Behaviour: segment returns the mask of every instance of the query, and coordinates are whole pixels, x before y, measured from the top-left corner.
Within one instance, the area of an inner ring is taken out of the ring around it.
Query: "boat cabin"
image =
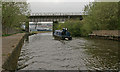
[[[54,35],[55,38],[58,38],[63,40],[67,38],[70,40],[72,39],[71,35],[69,34],[71,33],[66,30],[55,30]]]

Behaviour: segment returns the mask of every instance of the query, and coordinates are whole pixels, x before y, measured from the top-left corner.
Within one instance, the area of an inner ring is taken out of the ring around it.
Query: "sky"
[[[69,13],[82,12],[83,10],[85,5],[89,4],[89,2],[93,2],[95,0],[27,0],[28,4],[29,2],[30,4],[31,13],[46,13],[50,12],[54,13],[58,12],[56,13],[64,13],[71,12]]]
[[[64,11],[64,13],[68,12],[72,13],[73,12],[82,12],[84,8],[84,6],[88,4],[88,2],[62,2],[58,3],[52,2],[31,2],[30,4],[31,12],[34,13],[44,13],[53,12],[57,13],[55,12],[59,13],[63,13]]]

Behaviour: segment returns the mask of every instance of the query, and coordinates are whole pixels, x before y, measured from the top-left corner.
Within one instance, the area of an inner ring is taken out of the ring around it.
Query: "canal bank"
[[[20,54],[21,48],[24,42],[24,39],[29,35],[25,33],[17,33],[19,34],[10,35],[12,36],[2,37],[2,66],[3,70],[16,70],[17,68],[17,62]]]
[[[93,31],[92,34],[89,34],[89,37],[92,38],[104,39],[111,40],[120,41],[120,30],[95,30],[97,31]]]
[[[24,41],[26,41],[30,39],[28,38],[31,34],[32,35],[39,33],[46,33],[42,31],[43,32],[37,32],[23,33],[19,33],[4,37],[2,37],[2,69],[5,70],[16,70],[17,68],[18,59],[20,55],[21,49],[24,43]]]

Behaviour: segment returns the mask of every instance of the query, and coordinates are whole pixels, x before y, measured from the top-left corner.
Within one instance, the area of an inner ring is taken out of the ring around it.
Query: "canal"
[[[118,58],[118,46],[120,43],[120,42],[110,40],[106,40],[94,39],[80,37],[78,38],[72,38],[74,39],[69,41],[65,40],[54,40],[53,36],[52,38],[52,33],[41,33],[37,34],[34,35],[30,36],[29,35],[29,40],[25,42],[25,43],[22,48],[18,63],[18,70],[111,70],[117,70],[119,65],[118,64],[119,59]]]

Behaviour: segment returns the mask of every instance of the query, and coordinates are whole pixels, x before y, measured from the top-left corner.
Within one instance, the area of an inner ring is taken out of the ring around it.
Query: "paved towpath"
[[[2,37],[2,65],[4,63],[6,59],[7,59],[14,49],[14,47],[15,49],[17,45],[22,38],[25,34],[26,33],[17,33],[19,34],[10,35],[12,36]]]

